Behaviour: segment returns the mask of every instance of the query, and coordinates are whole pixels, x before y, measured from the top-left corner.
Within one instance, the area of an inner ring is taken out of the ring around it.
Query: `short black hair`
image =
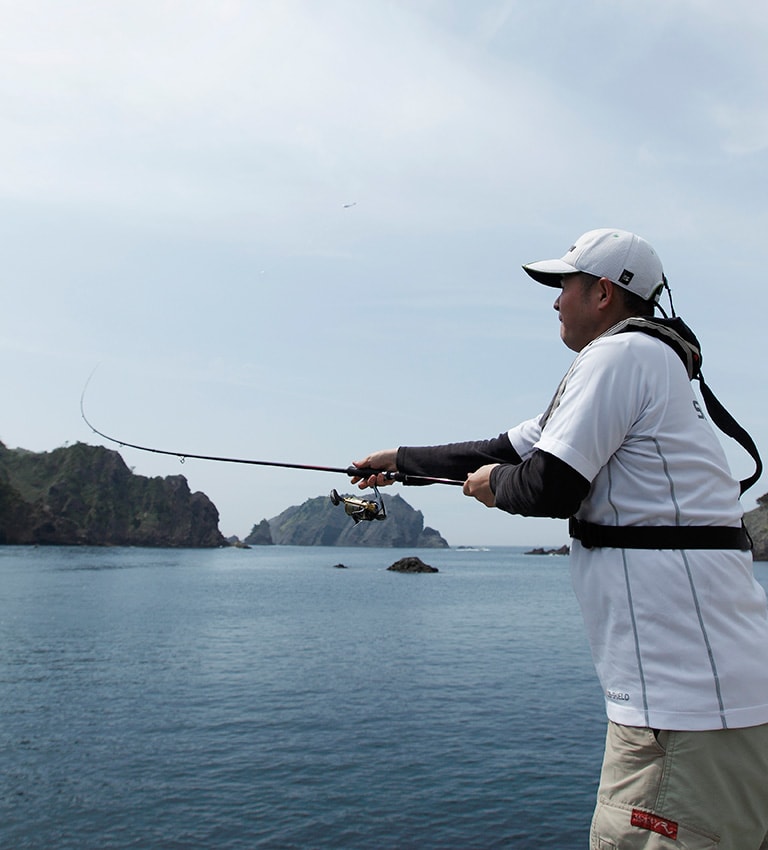
[[[618,285],[617,289],[621,292],[625,307],[633,316],[644,317],[653,317],[656,305],[654,300],[647,300],[642,298],[638,295]]]

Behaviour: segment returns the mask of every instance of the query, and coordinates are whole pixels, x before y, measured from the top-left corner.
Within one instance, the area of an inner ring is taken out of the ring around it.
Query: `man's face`
[[[598,288],[595,284],[596,279],[586,274],[577,273],[563,276],[561,291],[553,306],[560,318],[560,337],[569,349],[578,352],[602,332],[601,316],[597,306],[599,298]]]

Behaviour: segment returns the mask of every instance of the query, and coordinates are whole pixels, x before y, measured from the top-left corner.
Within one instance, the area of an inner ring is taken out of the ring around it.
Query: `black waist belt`
[[[569,521],[569,533],[571,537],[580,541],[584,548],[659,549],[735,549],[745,551],[752,549],[752,542],[745,527],[701,526],[605,526],[578,520],[572,517]]]

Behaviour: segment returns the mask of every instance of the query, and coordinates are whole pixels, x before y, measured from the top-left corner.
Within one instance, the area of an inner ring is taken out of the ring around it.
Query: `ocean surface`
[[[560,848],[585,848],[602,753],[604,710],[570,585],[567,557],[525,556],[520,548],[419,551],[440,573],[404,576],[385,569],[411,550],[268,547],[245,550],[180,550],[0,547],[0,807],[0,849],[38,850],[314,848]],[[755,567],[766,585],[768,564]]]

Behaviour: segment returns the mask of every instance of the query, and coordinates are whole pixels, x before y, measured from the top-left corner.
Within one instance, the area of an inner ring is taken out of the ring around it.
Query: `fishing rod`
[[[383,475],[385,480],[406,484],[439,484],[463,486],[464,482],[459,480],[407,474],[397,471],[389,471],[357,466],[340,467],[239,458],[201,454],[162,449],[141,445],[110,436],[95,427],[85,414],[84,399],[90,377],[82,392],[80,402],[81,417],[92,432],[106,440],[119,446],[135,449],[140,451],[179,458],[182,464],[188,459],[279,468],[317,471],[347,475],[351,477],[368,478],[374,475]],[[333,505],[344,504],[345,512],[357,523],[361,521],[384,520],[386,516],[384,504],[377,487],[373,485],[376,501],[340,495],[335,489],[331,491],[330,498]]]

